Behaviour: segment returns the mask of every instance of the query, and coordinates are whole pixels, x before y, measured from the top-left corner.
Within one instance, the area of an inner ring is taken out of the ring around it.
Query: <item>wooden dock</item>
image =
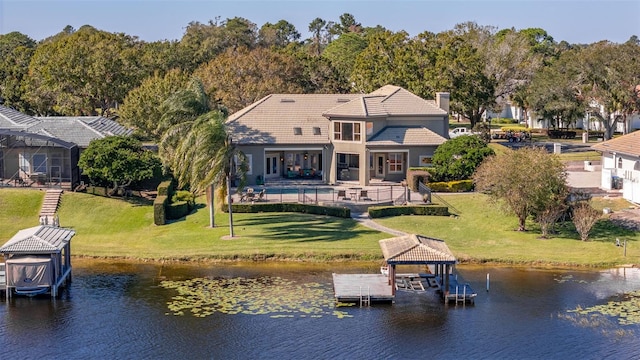
[[[388,282],[388,277],[382,274],[338,274],[334,273],[333,276],[334,291],[336,300],[340,302],[355,302],[361,305],[369,305],[373,302],[388,302],[393,301],[394,297],[392,287]]]

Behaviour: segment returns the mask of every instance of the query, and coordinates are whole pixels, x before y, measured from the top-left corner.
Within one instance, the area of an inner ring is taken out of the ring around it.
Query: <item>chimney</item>
[[[438,107],[448,113],[449,113],[449,111],[450,93],[446,92],[437,92],[436,94],[436,98],[435,100]]]

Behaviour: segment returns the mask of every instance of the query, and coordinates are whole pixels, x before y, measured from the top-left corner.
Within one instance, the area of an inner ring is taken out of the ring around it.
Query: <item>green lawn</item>
[[[24,189],[12,189],[0,188],[0,243],[3,243],[14,235],[17,231],[21,229],[35,226],[39,224],[39,213],[44,197],[44,192]]]
[[[391,236],[361,226],[352,220],[321,216],[291,213],[234,214],[236,239],[225,239],[229,233],[227,213],[216,214],[217,228],[208,228],[208,211],[202,206],[192,215],[164,226],[153,225],[152,207],[147,204],[128,202],[78,193],[65,192],[59,213],[61,225],[75,229],[77,233],[73,240],[72,251],[75,256],[104,257],[119,257],[135,259],[201,260],[210,259],[265,260],[382,260],[377,240]],[[402,216],[375,220],[383,225],[408,232],[443,239],[461,261],[494,262],[512,264],[575,266],[610,266],[637,262],[640,255],[640,234],[615,227],[604,217],[593,230],[592,241],[582,243],[571,225],[560,227],[556,238],[540,239],[536,224],[530,223],[527,232],[514,231],[518,221],[512,216],[506,216],[480,194],[452,194],[442,196],[462,213],[457,217]],[[43,197],[43,192],[9,189],[1,189],[0,194],[0,235],[4,241],[23,228],[38,225],[38,213]],[[594,206],[599,208],[608,207],[615,211],[629,206],[624,200],[607,200],[599,198],[594,200]],[[627,257],[623,257],[623,249],[613,245],[616,237],[628,241]]]
[[[536,223],[528,223],[528,232],[517,232],[517,218],[506,215],[496,206],[487,202],[486,196],[479,194],[453,194],[442,197],[461,212],[458,217],[428,217],[408,216],[380,219],[378,223],[408,232],[422,234],[444,240],[459,259],[477,262],[494,262],[516,264],[535,264],[581,266],[607,266],[618,264],[637,263],[640,256],[640,234],[616,227],[605,217],[597,223],[592,232],[591,241],[581,242],[572,224],[560,226],[555,237],[548,239],[541,239]],[[615,211],[629,205],[625,200],[606,201],[600,198],[593,202],[594,207],[610,207]],[[614,245],[616,237],[628,241],[627,256],[623,257],[623,249]]]
[[[293,213],[234,214],[234,239],[225,239],[229,235],[228,214],[218,212],[215,218],[217,228],[209,228],[208,210],[202,206],[197,212],[182,219],[163,226],[154,226],[152,207],[78,193],[65,193],[60,211],[61,225],[74,228],[78,234],[74,237],[73,253],[77,255],[186,260],[191,259],[310,259],[315,260],[353,258],[368,259],[378,259],[382,256],[377,242],[386,235],[358,225],[355,220]]]

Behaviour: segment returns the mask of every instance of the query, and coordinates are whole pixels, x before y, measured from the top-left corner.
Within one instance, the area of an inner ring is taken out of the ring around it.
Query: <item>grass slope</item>
[[[153,226],[153,213],[150,205],[77,193],[64,193],[59,213],[62,226],[75,229],[77,233],[73,241],[72,250],[74,255],[94,257],[116,257],[157,260],[264,260],[268,259],[316,261],[350,259],[379,261],[382,257],[377,240],[391,236],[361,226],[352,220],[304,214],[288,213],[234,214],[235,238],[225,239],[229,233],[227,213],[216,212],[216,228],[208,228],[208,210],[202,206],[193,214],[164,226]],[[450,194],[442,197],[462,212],[456,217],[402,216],[375,220],[383,225],[410,233],[416,233],[444,240],[461,261],[515,264],[573,266],[606,266],[637,263],[640,256],[640,234],[614,226],[606,217],[599,221],[592,232],[591,241],[582,242],[571,224],[560,226],[554,238],[540,240],[537,225],[528,222],[528,232],[518,232],[516,217],[506,215],[496,206],[487,202],[486,196],[479,194]],[[39,191],[1,189],[0,194],[0,241],[5,241],[23,228],[37,225],[43,193]],[[599,208],[608,207],[615,211],[629,206],[626,201],[596,198],[593,205]],[[627,256],[623,257],[623,249],[614,245],[616,237],[628,241]]]
[[[430,217],[404,216],[379,220],[380,224],[411,233],[416,233],[445,240],[449,247],[461,261],[506,263],[513,264],[538,264],[580,266],[606,266],[638,262],[640,255],[640,233],[616,227],[604,216],[594,227],[588,242],[581,241],[572,224],[568,223],[558,226],[557,233],[553,238],[541,239],[539,229],[532,221],[528,223],[526,232],[517,232],[517,219],[513,216],[505,215],[498,206],[488,202],[487,197],[481,194],[453,194],[442,197],[461,212],[458,217]],[[593,203],[594,207],[611,207],[614,211],[625,206],[625,201],[614,202],[597,199]],[[623,256],[623,248],[614,246],[616,237],[628,240],[627,257]]]
[[[225,239],[229,233],[228,215],[220,212],[215,215],[216,228],[209,228],[208,210],[202,207],[196,212],[184,218],[163,226],[154,226],[152,207],[113,199],[98,197],[80,193],[64,193],[60,213],[61,225],[75,229],[77,234],[74,240],[73,255],[187,260],[200,259],[311,259],[315,260],[345,258],[377,259],[381,257],[378,240],[388,236],[357,224],[354,220],[302,214],[279,214],[273,213],[251,214],[234,214],[234,239]]]

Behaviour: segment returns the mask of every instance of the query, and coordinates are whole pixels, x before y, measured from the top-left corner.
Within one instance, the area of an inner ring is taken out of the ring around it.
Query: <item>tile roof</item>
[[[386,116],[414,116],[437,115],[447,115],[445,111],[439,108],[433,100],[425,100],[414,94],[400,87],[387,85],[367,95],[362,95],[357,99],[353,101],[333,108],[326,111],[324,115],[328,117],[359,117],[364,118]]]
[[[403,236],[379,240],[379,243],[385,259],[388,264],[421,264],[444,263],[456,264],[456,259],[444,241],[413,234]]]
[[[425,100],[400,87],[387,85],[367,95],[359,94],[272,94],[231,115],[227,121],[234,140],[240,144],[329,144],[329,118],[368,118],[398,116],[426,116],[431,115],[442,116],[448,113],[436,106],[435,101]],[[320,129],[319,135],[314,131],[314,127]],[[301,128],[296,133],[293,128]]]
[[[38,120],[28,115],[22,113],[13,109],[6,107],[0,105],[0,128],[7,129],[17,130],[18,129],[24,129],[34,124],[38,123]]]
[[[640,157],[640,131],[636,131],[619,137],[617,137],[601,143],[596,144],[591,146],[592,149],[603,152],[614,152],[631,156],[635,156]]]
[[[89,144],[91,140],[103,138],[112,135],[127,135],[131,134],[132,130],[125,128],[114,121],[106,118],[97,116],[87,117],[64,117],[59,116],[55,117],[36,117],[39,123],[28,128],[28,131],[38,133],[44,133],[63,140],[77,144],[78,146],[86,148]]]
[[[322,112],[339,104],[355,99],[359,95],[351,94],[272,94],[230,116],[227,122],[234,141],[240,144],[329,144],[329,120],[322,116]],[[296,135],[294,131],[295,126],[300,128],[300,135]],[[319,128],[320,132],[314,131],[314,127]]]
[[[367,141],[368,145],[392,146],[397,145],[416,145],[420,146],[429,145],[440,145],[447,141],[445,138],[435,133],[431,130],[425,127],[413,127],[389,126],[384,128]]]
[[[21,230],[8,241],[0,248],[0,253],[25,254],[39,254],[54,253],[63,249],[75,234],[74,230],[47,225],[41,225]]]

